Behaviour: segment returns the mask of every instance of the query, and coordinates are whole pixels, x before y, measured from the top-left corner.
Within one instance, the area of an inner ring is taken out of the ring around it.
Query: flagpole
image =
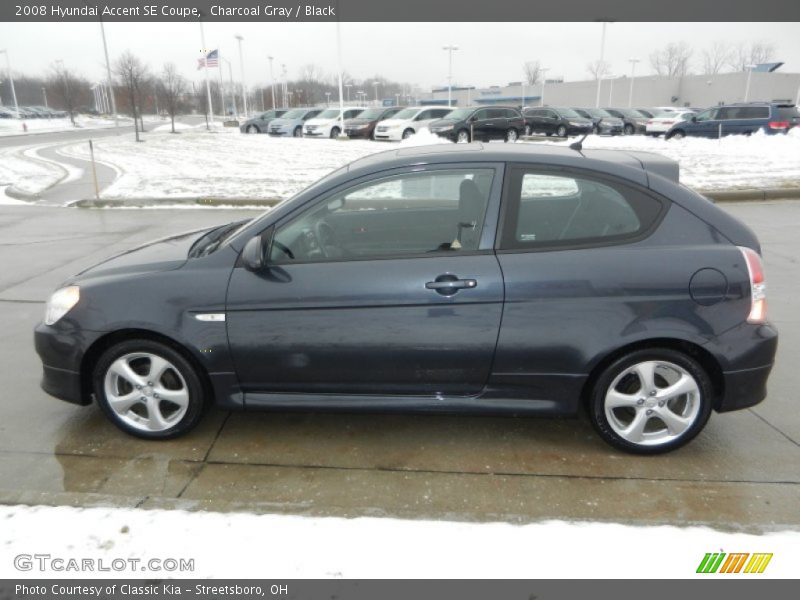
[[[208,51],[206,47],[203,24],[202,20],[200,20],[201,42],[203,48],[204,58],[204,67],[206,84],[207,98],[209,117],[209,123],[207,123],[207,129],[210,129],[210,124],[213,120],[213,109],[210,88],[207,57]]]
[[[226,117],[226,108],[224,90],[222,68],[222,59],[221,52],[219,44],[217,47],[218,59],[218,64],[217,64],[219,80],[220,89],[221,105],[221,109],[220,111],[223,116],[223,121]]]

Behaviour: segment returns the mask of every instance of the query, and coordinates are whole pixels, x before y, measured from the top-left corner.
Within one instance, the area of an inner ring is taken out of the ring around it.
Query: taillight
[[[667,125],[671,125],[675,123],[677,121],[665,121],[664,124]]]
[[[648,120],[646,124],[649,125],[653,125],[653,121],[652,120]]]
[[[787,121],[773,121],[769,122],[769,128],[772,129],[788,129],[790,125],[791,124]]]
[[[750,248],[744,247],[739,247],[747,266],[748,270],[751,292],[751,308],[746,322],[757,324],[765,322],[766,316],[766,286],[761,256]]]

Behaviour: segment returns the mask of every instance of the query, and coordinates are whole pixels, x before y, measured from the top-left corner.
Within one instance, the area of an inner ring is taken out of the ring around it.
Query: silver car
[[[289,111],[279,118],[272,120],[269,125],[268,133],[273,136],[281,136],[302,137],[303,127],[304,122],[315,117],[323,110],[319,109],[298,108]]]

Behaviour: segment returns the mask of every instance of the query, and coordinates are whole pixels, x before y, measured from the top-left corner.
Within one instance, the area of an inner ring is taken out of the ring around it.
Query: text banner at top
[[[652,22],[800,22],[800,2],[795,0],[671,0],[664,2],[637,0],[506,0],[476,1],[454,0],[233,0],[146,0],[107,0],[101,3],[90,0],[57,0],[36,2],[28,0],[1,0],[0,5],[0,22],[66,22],[89,21],[174,22],[198,20],[244,22],[320,22],[331,21],[354,22],[576,22],[603,21]],[[569,43],[569,35],[566,31],[564,43]]]

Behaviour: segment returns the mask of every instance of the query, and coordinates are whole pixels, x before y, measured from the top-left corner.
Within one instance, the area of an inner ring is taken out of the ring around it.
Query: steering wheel
[[[326,221],[320,220],[314,225],[314,236],[321,252],[327,258],[332,258],[341,257],[344,253],[335,231]]]

